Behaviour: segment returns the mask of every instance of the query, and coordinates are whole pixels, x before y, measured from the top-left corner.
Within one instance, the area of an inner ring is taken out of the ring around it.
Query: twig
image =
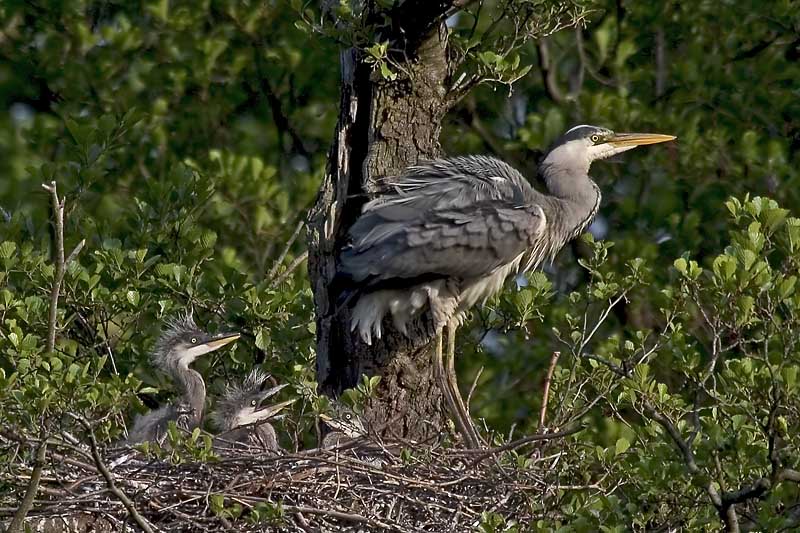
[[[669,418],[657,411],[653,405],[646,401],[643,405],[645,413],[658,423],[669,435],[675,444],[679,449],[691,474],[698,474],[700,470],[696,463],[691,447],[682,437],[679,431]]]
[[[787,468],[780,471],[777,478],[781,481],[789,481],[797,483],[800,483],[800,472],[792,469]]]
[[[551,357],[550,362],[544,383],[542,402],[539,415],[539,429],[541,430],[544,426],[546,418],[547,409],[549,398],[550,387],[554,371],[561,353],[558,351],[554,351]]]
[[[305,221],[300,219],[293,233],[285,245],[280,255],[274,262],[272,267],[267,275],[267,279],[272,279],[276,276],[277,272],[284,260],[294,242],[305,225]]]
[[[46,460],[47,440],[42,439],[38,448],[30,480],[24,497],[11,522],[6,530],[10,533],[22,532],[25,518],[32,507],[38,490],[42,472]]]
[[[551,63],[548,41],[544,36],[537,41],[537,45],[539,65],[543,80],[545,89],[550,99],[557,103],[563,103],[565,99],[558,85],[556,78],[556,72]]]
[[[78,254],[85,244],[85,240],[81,241],[65,260],[64,247],[64,222],[65,200],[58,197],[56,182],[52,180],[50,184],[42,184],[43,189],[51,193],[53,204],[53,211],[55,230],[55,247],[54,252],[55,274],[51,289],[46,352],[53,352],[55,348],[55,341],[57,326],[57,319],[58,303],[66,265]],[[32,507],[39,487],[42,469],[46,460],[47,446],[47,436],[43,434],[36,455],[35,465],[25,495],[8,528],[9,532],[21,531],[25,518]]]
[[[557,432],[546,434],[536,434],[524,437],[503,445],[488,449],[480,450],[465,449],[459,451],[462,453],[478,456],[473,465],[478,463],[487,457],[506,451],[514,450],[529,443],[544,440],[552,440],[574,434],[583,430],[587,426],[579,424],[574,427]]]
[[[472,398],[478,382],[483,372],[485,367],[483,365],[476,374],[469,391],[466,401],[466,407],[468,412],[469,412],[471,400]]]
[[[749,487],[736,491],[723,491],[721,495],[713,482],[709,482],[705,485],[705,489],[720,518],[726,526],[726,532],[736,533],[740,531],[739,523],[735,505],[748,499],[758,497],[770,489],[770,481],[762,478]],[[643,403],[644,412],[663,427],[679,449],[690,473],[695,477],[702,473],[696,462],[690,443],[683,439],[678,429],[668,417],[656,410],[653,405],[646,401]]]
[[[61,287],[66,267],[77,255],[85,245],[85,239],[81,240],[65,260],[64,249],[64,222],[65,200],[58,197],[56,181],[53,181],[49,184],[42,184],[42,188],[51,193],[52,198],[55,229],[55,248],[54,253],[55,273],[51,292],[47,341],[46,348],[49,353],[55,349],[55,339],[57,327],[57,310]]]
[[[125,507],[131,517],[145,533],[153,533],[153,529],[149,522],[137,511],[132,501],[128,498],[126,494],[117,487],[110,472],[101,457],[98,448],[97,442],[90,424],[82,417],[74,415],[70,415],[83,425],[88,433],[93,458],[98,469],[106,481],[109,491],[116,496]]]
[[[283,272],[277,277],[272,281],[272,286],[276,286],[283,282],[287,278],[288,278],[295,269],[307,259],[308,255],[308,251],[306,250],[299,256],[292,261],[284,272]]]
[[[64,228],[64,200],[59,200],[57,190],[56,181],[52,181],[50,185],[42,184],[42,188],[51,193],[53,205],[53,210],[55,229],[55,246],[53,259],[55,264],[55,274],[51,292],[48,328],[48,334],[46,348],[47,352],[53,352],[55,345],[55,341],[58,301],[64,273],[65,260],[64,255],[63,226]]]
[[[656,65],[655,94],[656,98],[660,98],[664,95],[666,88],[668,67],[667,67],[665,50],[666,46],[665,32],[663,26],[659,26],[656,31],[655,36],[655,61]]]
[[[312,515],[321,515],[333,517],[342,520],[346,521],[366,524],[373,527],[398,531],[407,531],[399,527],[392,525],[354,513],[348,513],[326,509],[319,509],[303,506],[283,505],[283,509],[287,512],[292,513],[304,513]]]

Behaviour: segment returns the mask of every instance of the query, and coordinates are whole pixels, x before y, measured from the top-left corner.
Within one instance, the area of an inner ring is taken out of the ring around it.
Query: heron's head
[[[357,438],[367,436],[367,430],[363,418],[359,415],[351,408],[343,404],[337,402],[332,405],[329,413],[320,413],[319,418],[328,425],[332,430],[341,432],[351,438]]]
[[[228,344],[237,340],[241,336],[237,333],[230,333],[208,334],[197,326],[191,313],[187,313],[169,322],[157,341],[153,355],[153,359],[156,365],[163,369],[178,367],[186,367],[200,356],[217,350]]]
[[[271,386],[269,375],[265,374],[258,369],[253,369],[241,384],[229,385],[222,398],[218,400],[216,408],[212,415],[215,425],[224,430],[230,430],[235,428],[268,420],[275,417],[284,409],[295,401],[289,400],[273,404],[267,404],[266,401],[274,396],[288,384]]]
[[[579,125],[570,129],[554,142],[542,162],[542,172],[545,177],[550,173],[568,172],[574,174],[580,173],[586,174],[592,162],[601,159],[607,158],[643,145],[654,144],[674,140],[675,136],[669,135],[645,133],[616,133],[606,128],[589,125]]]

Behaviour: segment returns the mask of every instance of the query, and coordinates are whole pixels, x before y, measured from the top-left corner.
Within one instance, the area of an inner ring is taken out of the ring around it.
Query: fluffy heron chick
[[[240,384],[228,386],[224,394],[218,401],[215,409],[211,416],[214,423],[221,431],[214,445],[223,448],[234,442],[273,451],[280,449],[275,428],[268,422],[295,400],[289,400],[270,405],[264,403],[288,385],[286,384],[269,387],[269,376],[258,369],[253,369]]]
[[[330,413],[322,413],[318,416],[332,431],[325,435],[322,444],[322,448],[334,448],[353,440],[365,437],[368,433],[363,418],[351,408],[341,403],[337,402],[332,404]]]
[[[155,344],[151,359],[155,366],[168,374],[177,383],[182,395],[175,401],[158,409],[136,417],[133,427],[129,433],[128,443],[151,441],[164,443],[169,421],[175,421],[179,428],[191,430],[200,424],[203,414],[206,392],[204,381],[201,375],[188,366],[199,357],[217,350],[239,338],[239,333],[224,333],[211,335],[199,328],[194,321],[191,313],[187,313],[168,323]]]

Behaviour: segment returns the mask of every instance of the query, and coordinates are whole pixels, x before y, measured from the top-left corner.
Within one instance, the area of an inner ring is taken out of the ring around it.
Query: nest
[[[149,458],[132,448],[101,453],[93,441],[91,451],[79,446],[50,450],[36,502],[26,521],[34,531],[137,531],[142,529],[156,531],[383,531],[414,532],[471,531],[490,521],[501,531],[514,524],[528,525],[549,517],[548,507],[555,502],[561,489],[556,482],[560,443],[551,440],[564,435],[532,436],[508,445],[481,451],[405,444],[388,446],[365,438],[333,449],[317,449],[294,453],[270,453],[254,449],[240,449],[211,460],[177,464]],[[16,494],[23,494],[28,480],[22,471],[15,474]],[[4,515],[13,514],[14,503],[3,501]]]

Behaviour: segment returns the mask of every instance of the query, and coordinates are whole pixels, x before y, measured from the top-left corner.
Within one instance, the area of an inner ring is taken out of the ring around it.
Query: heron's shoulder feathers
[[[471,155],[440,159],[425,160],[409,167],[399,176],[388,178],[383,181],[384,192],[366,204],[363,209],[364,213],[391,205],[426,210],[469,206],[483,201],[494,200],[505,200],[523,202],[534,196],[533,189],[525,178],[515,169],[506,163],[491,156]]]

